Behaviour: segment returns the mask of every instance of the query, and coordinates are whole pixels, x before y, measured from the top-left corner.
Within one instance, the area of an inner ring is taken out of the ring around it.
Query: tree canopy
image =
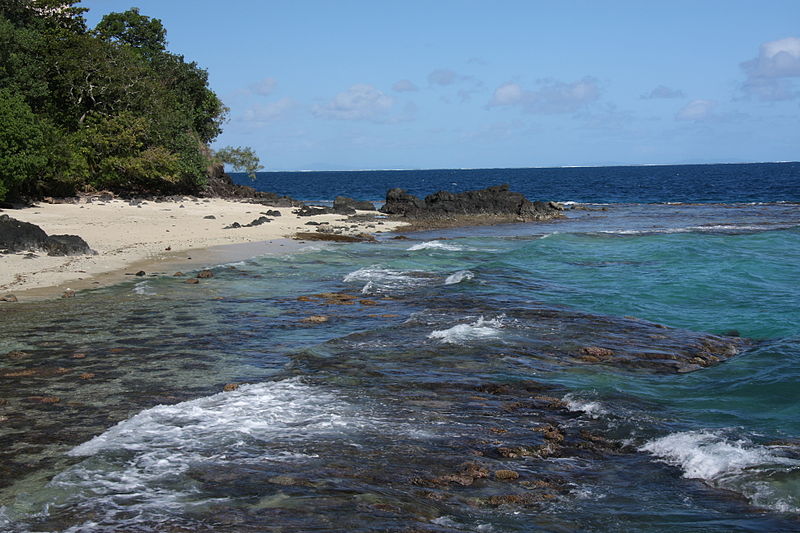
[[[100,188],[129,192],[197,192],[204,184],[207,168],[214,161],[207,147],[220,133],[228,111],[209,85],[206,70],[167,49],[166,31],[160,20],[142,15],[137,8],[104,16],[94,29],[88,29],[78,0],[0,0],[0,199],[63,193]],[[246,169],[259,167],[256,159]]]

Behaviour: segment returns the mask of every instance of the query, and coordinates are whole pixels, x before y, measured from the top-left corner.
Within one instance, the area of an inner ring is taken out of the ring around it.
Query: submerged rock
[[[374,235],[363,233],[356,235],[349,235],[332,233],[314,232],[298,232],[292,237],[296,240],[322,241],[337,242],[376,242]]]

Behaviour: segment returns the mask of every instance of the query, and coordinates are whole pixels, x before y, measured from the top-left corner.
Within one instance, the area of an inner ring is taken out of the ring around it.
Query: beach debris
[[[62,295],[63,300],[64,299],[73,298],[77,292],[72,289],[68,288],[67,288]]]
[[[238,389],[240,385],[236,383],[229,383],[225,385],[224,384],[223,391],[227,392],[231,392],[236,390]]]
[[[214,277],[214,275],[212,271],[208,269],[204,269],[199,272],[196,277],[200,279],[205,279]]]
[[[17,302],[18,298],[13,294],[5,294],[7,295],[0,296],[0,301],[5,302]]]

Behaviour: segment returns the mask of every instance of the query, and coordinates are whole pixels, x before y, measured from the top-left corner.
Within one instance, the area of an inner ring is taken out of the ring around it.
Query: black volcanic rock
[[[51,256],[94,254],[86,242],[77,235],[56,235],[48,236],[39,226],[11,218],[7,215],[0,215],[0,248],[9,252],[18,252],[30,250],[46,251]]]
[[[53,256],[91,255],[96,254],[89,246],[84,239],[76,235],[52,235],[48,237],[48,255]]]
[[[559,205],[552,202],[530,201],[523,194],[509,191],[509,186],[505,184],[484,189],[455,193],[441,191],[428,195],[423,201],[399,188],[392,189],[387,192],[386,202],[381,211],[387,214],[400,215],[411,218],[444,218],[465,215],[488,215],[512,217],[528,221],[533,220],[546,220],[561,216]]]
[[[29,250],[46,250],[47,236],[46,232],[36,225],[14,219],[6,215],[0,215],[0,249],[4,249],[10,252],[17,252]]]
[[[207,171],[207,182],[202,192],[205,196],[229,199],[237,199],[274,207],[292,207],[301,205],[302,203],[287,196],[278,195],[274,193],[262,191],[258,191],[252,187],[234,184],[230,176],[224,172],[224,167],[218,164],[214,164],[209,167]]]
[[[371,202],[355,200],[355,199],[343,196],[336,196],[333,203],[333,207],[334,211],[339,212],[339,210],[361,210],[374,211],[375,207]]]

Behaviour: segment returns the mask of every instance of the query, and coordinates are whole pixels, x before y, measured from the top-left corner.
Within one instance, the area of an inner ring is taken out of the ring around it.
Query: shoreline
[[[4,215],[39,226],[48,234],[74,234],[82,237],[97,254],[50,257],[41,252],[0,254],[0,297],[12,293],[20,302],[60,298],[67,289],[83,290],[113,285],[130,279],[136,272],[172,274],[175,270],[193,270],[268,254],[289,253],[307,245],[291,238],[295,233],[313,231],[325,226],[347,235],[388,232],[403,226],[404,222],[378,217],[378,213],[359,211],[353,219],[346,215],[327,214],[301,217],[292,212],[297,208],[264,206],[260,204],[215,198],[186,198],[173,201],[131,201],[116,199],[101,201],[82,201],[76,204],[54,204],[40,203],[26,208],[0,210]],[[267,215],[270,221],[259,225],[226,228],[235,222],[243,225]],[[280,217],[265,214],[280,211]]]

